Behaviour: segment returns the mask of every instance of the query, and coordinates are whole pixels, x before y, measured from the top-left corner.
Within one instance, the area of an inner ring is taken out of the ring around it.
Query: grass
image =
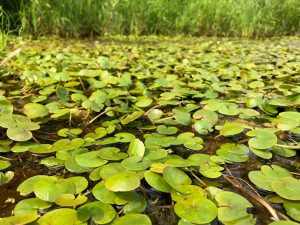
[[[8,26],[10,26],[10,22],[8,18],[8,16],[4,10],[3,10],[1,6],[0,7],[0,50],[2,50],[5,46],[8,40],[7,38]]]
[[[155,34],[164,35],[174,35],[181,34],[198,36],[205,35],[252,37],[282,35],[292,35],[299,34],[300,30],[300,0],[161,0],[157,1],[153,0],[41,0],[33,0],[29,1],[21,0],[4,0],[7,11],[13,22],[12,30],[16,28],[20,33],[27,34],[41,35],[50,34],[58,34],[62,36],[87,36],[95,34],[106,35],[122,34],[143,35]]]

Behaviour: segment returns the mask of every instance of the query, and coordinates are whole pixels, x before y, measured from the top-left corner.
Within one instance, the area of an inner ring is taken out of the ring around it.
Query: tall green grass
[[[3,9],[1,5],[0,7],[0,50],[1,50],[5,47],[8,40],[7,34],[9,31],[10,22],[9,18],[7,14]]]
[[[10,8],[18,9],[9,11],[14,21],[14,29],[16,26],[21,33],[38,35],[53,34],[58,34],[64,36],[80,36],[98,34],[103,35],[126,34],[141,35],[153,34],[170,35],[176,35],[180,34],[191,35],[208,35],[249,37],[283,35],[294,35],[300,33],[300,0],[4,0],[16,5]]]

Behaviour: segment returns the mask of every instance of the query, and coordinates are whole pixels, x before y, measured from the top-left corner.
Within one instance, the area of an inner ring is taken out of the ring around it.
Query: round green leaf
[[[162,192],[170,193],[172,189],[168,183],[167,183],[163,177],[158,174],[153,172],[149,170],[145,172],[144,177],[145,175],[145,180],[147,181],[149,185],[158,190]]]
[[[141,214],[130,214],[120,217],[113,222],[112,225],[124,225],[128,224],[133,225],[152,225],[151,221],[148,217],[147,215]]]
[[[273,187],[272,189],[271,184],[274,181],[281,180],[286,177],[292,177],[291,173],[287,170],[279,166],[275,165],[269,166],[265,165],[261,167],[261,171],[253,171],[249,172],[248,176],[251,182],[252,182],[257,186],[261,188],[269,191],[273,191]]]
[[[258,128],[254,130],[248,132],[247,135],[255,138],[251,138],[248,142],[249,146],[258,149],[265,149],[273,147],[277,142],[277,137],[272,131],[265,129]]]
[[[120,172],[110,177],[106,180],[105,187],[114,192],[122,191],[122,192],[134,190],[140,186],[140,180],[138,176],[133,173],[125,172]]]
[[[192,200],[188,201],[180,201],[175,204],[174,210],[177,215],[181,218],[193,223],[200,224],[205,224],[209,223],[215,219],[217,215],[217,208],[215,204],[210,200],[203,198],[201,199],[195,199],[193,202]]]
[[[131,140],[128,150],[128,155],[131,156],[138,156],[142,157],[144,156],[145,148],[144,143],[138,139],[136,138],[132,140]]]
[[[173,188],[178,191],[182,193],[187,194],[191,193],[190,185],[192,182],[192,181],[186,173],[179,169],[174,167],[166,167],[163,171],[163,176],[167,183]]]
[[[7,135],[11,140],[18,141],[26,141],[31,139],[32,137],[32,133],[30,131],[17,127],[9,127],[7,130]]]
[[[107,148],[102,148],[99,152],[98,150],[98,155],[102,158],[106,160],[115,161],[121,160],[124,159],[128,157],[128,154],[123,152],[122,151],[121,153],[119,148],[111,147],[105,147]]]
[[[44,180],[46,182],[52,182],[57,180],[57,178],[53,176],[39,175],[28,178],[24,181],[18,186],[17,191],[21,193],[20,194],[24,196],[29,194],[33,192],[33,187],[36,182],[40,180]]]
[[[299,221],[300,223],[300,202],[298,201],[284,201],[284,207],[287,212],[287,214],[295,220]]]
[[[79,148],[84,145],[84,141],[85,142],[82,138],[76,138],[71,140],[69,139],[61,139],[55,142],[52,147],[53,151],[62,151],[73,150]]]
[[[80,166],[90,168],[98,167],[103,165],[107,163],[109,161],[102,159],[99,155],[98,151],[91,151],[93,152],[89,152],[77,155],[76,157],[75,155],[75,160]]]
[[[40,199],[45,201],[54,202],[57,197],[63,194],[74,194],[76,191],[75,186],[69,181],[62,179],[48,181],[44,179],[40,179],[35,182],[33,186],[33,190],[36,196]]]
[[[34,214],[23,214],[21,215],[17,215],[9,217],[4,218],[0,218],[0,224],[5,225],[16,225],[14,224],[21,225],[25,225],[35,221],[38,217],[38,215]]]
[[[134,112],[128,115],[124,118],[121,120],[121,122],[124,126],[125,125],[129,123],[134,121],[135,120],[136,120],[144,114],[144,111],[138,111]]]
[[[58,205],[68,207],[72,207],[80,205],[86,202],[87,201],[87,197],[85,196],[80,196],[76,197],[72,194],[61,194],[55,199],[55,203]]]
[[[29,118],[33,119],[43,117],[45,117],[49,112],[48,108],[41,104],[37,103],[28,103],[24,105],[24,112]]]
[[[300,200],[300,180],[297,179],[292,177],[285,177],[279,180],[272,181],[271,186],[274,192],[275,192],[280,196],[283,198],[290,200]]]
[[[28,198],[30,199],[25,199],[18,202],[13,211],[15,215],[22,215],[31,214],[35,214],[37,215],[39,209],[46,209],[52,206],[52,203],[47,202],[37,198]]]
[[[223,223],[227,224],[228,223],[233,222],[236,220],[243,219],[243,218],[248,216],[249,215],[247,212],[247,208],[253,207],[251,203],[243,197],[235,193],[227,191],[223,191],[217,194],[216,193],[215,200],[219,203],[218,216],[219,220]]]
[[[3,170],[9,167],[11,164],[10,162],[2,160],[0,160],[0,170]]]
[[[176,120],[177,121],[181,124],[186,125],[190,125],[192,122],[192,120],[189,112],[184,108],[180,107],[177,107],[172,109],[172,112]]]
[[[97,224],[106,224],[110,222],[114,219],[116,215],[116,211],[114,209],[110,204],[104,203],[100,201],[96,201],[98,202],[91,202],[84,205],[78,208],[77,213],[78,211],[78,217],[81,221],[85,222],[89,220],[90,218]]]
[[[61,209],[56,209],[47,213],[41,217],[38,221],[38,224],[41,225],[46,225],[53,224],[54,220],[55,221],[55,225],[74,225],[80,222],[77,217],[77,213],[76,210],[67,208],[59,208]]]

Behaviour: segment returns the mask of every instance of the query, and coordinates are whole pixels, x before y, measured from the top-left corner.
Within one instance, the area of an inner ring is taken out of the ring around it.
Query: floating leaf
[[[87,197],[85,196],[80,196],[76,197],[72,194],[61,194],[63,195],[59,195],[55,200],[55,203],[58,205],[68,207],[72,207],[76,206],[81,205],[87,201]]]
[[[53,221],[55,221],[55,225],[65,225],[67,220],[68,224],[79,224],[80,222],[77,217],[77,213],[76,210],[67,208],[59,208],[61,209],[56,209],[49,212],[44,215],[38,220],[38,224],[41,225],[48,225],[53,223]]]
[[[177,107],[172,109],[172,112],[176,120],[177,121],[181,124],[186,125],[190,125],[192,122],[189,112],[184,108],[180,107]]]
[[[130,214],[128,215],[127,215],[120,217],[113,222],[112,225],[123,225],[127,224],[134,225],[150,225],[152,224],[150,220],[147,215],[141,214]]]
[[[249,172],[248,176],[251,181],[252,182],[256,185],[261,188],[269,191],[273,191],[271,184],[274,181],[279,180],[279,181],[286,177],[292,177],[291,173],[287,170],[279,166],[275,165],[269,166],[265,165],[261,167],[261,171],[253,171]]]
[[[255,138],[251,138],[248,142],[249,146],[258,149],[265,149],[273,147],[277,142],[277,137],[272,131],[265,129],[258,128],[254,130],[248,132],[247,135]]]
[[[162,176],[149,170],[145,172],[145,179],[148,183],[150,185],[154,188],[158,190],[163,192],[170,193],[172,189]]]
[[[38,217],[38,215],[34,214],[25,214],[23,215],[17,215],[9,217],[4,218],[0,218],[0,224],[7,225],[14,225],[16,224],[21,225],[25,225],[35,221]]]
[[[144,97],[139,98],[137,102],[136,101],[135,105],[142,108],[147,107],[150,105],[151,105],[151,104],[153,100],[147,97],[143,96]]]
[[[54,202],[56,198],[63,194],[74,194],[76,191],[75,186],[69,181],[62,179],[52,180],[40,179],[36,181],[35,181],[33,186],[33,190],[36,196],[37,197],[42,200],[50,202]]]
[[[138,176],[136,174],[127,172],[121,172],[114,175],[113,175],[106,180],[105,186],[110,190],[114,192],[120,191],[124,192],[133,190],[139,187],[140,185],[140,180]]]
[[[284,207],[287,212],[287,214],[295,220],[299,221],[300,223],[300,202],[298,201],[284,201]]]
[[[128,150],[128,155],[131,156],[138,156],[142,157],[144,156],[145,148],[144,143],[138,139],[136,138],[132,140],[131,139],[130,144]]]
[[[33,119],[43,117],[47,115],[48,115],[49,111],[48,108],[41,104],[37,103],[28,103],[24,105],[24,112],[29,118]]]
[[[136,120],[141,117],[144,113],[144,111],[135,111],[137,112],[133,112],[132,114],[126,116],[126,117],[121,120],[121,122],[124,126],[125,125],[129,123],[134,121],[135,120]]]
[[[215,204],[210,200],[203,198],[202,199],[198,199],[187,201],[180,201],[175,204],[174,210],[177,215],[181,218],[193,223],[200,224],[205,224],[209,223],[215,219],[217,215],[217,208]]]
[[[56,94],[58,98],[64,101],[68,101],[69,97],[69,91],[68,89],[64,87],[58,86],[56,89]]]
[[[169,135],[176,134],[177,132],[177,128],[172,126],[168,127],[167,127],[163,125],[159,125],[158,127],[157,125],[157,132],[163,134]]]
[[[11,181],[14,177],[14,172],[10,171],[8,171],[5,173],[0,172],[0,185],[3,184],[5,184]]]
[[[37,198],[28,198],[30,199],[25,199],[20,201],[15,207],[13,211],[15,215],[21,215],[32,214],[36,214],[37,216],[38,210],[42,209],[46,209],[52,206],[52,203],[47,202]]]
[[[283,198],[290,200],[300,200],[300,182],[298,179],[288,176],[286,176],[281,179],[273,180],[271,183],[271,187],[273,190],[275,192],[280,196]]]
[[[0,170],[3,170],[9,167],[11,164],[10,162],[2,160],[0,160]]]
[[[242,144],[227,143],[220,145],[220,149],[217,150],[216,153],[225,160],[229,162],[243,162],[247,161],[249,157],[247,155],[249,151],[248,147]]]
[[[89,220],[91,217],[91,220],[95,222],[97,224],[106,224],[110,222],[115,218],[116,214],[114,208],[110,205],[106,203],[100,202],[102,201],[99,201],[95,202],[91,202],[86,204],[82,206],[77,209],[78,215],[78,219],[79,217],[80,221],[85,222]]]
[[[81,138],[76,138],[71,140],[69,139],[61,139],[57,141],[53,144],[52,150],[55,151],[64,151],[76,149],[80,148],[84,144],[84,140]]]
[[[245,127],[246,128],[251,129],[251,127],[247,126],[248,125],[242,123],[230,122],[226,121],[224,125],[222,126],[216,126],[216,129],[219,130],[220,130],[220,134],[224,136],[229,136],[238,134],[244,132]]]
[[[160,119],[163,114],[163,113],[164,112],[159,109],[151,109],[147,114],[148,118],[152,121],[150,122],[154,122],[159,119]]]
[[[107,163],[108,161],[100,157],[98,151],[93,151],[91,152],[90,152],[79,154],[75,156],[75,160],[80,166],[90,168],[98,167],[103,165]]]
[[[163,170],[163,176],[167,183],[173,188],[178,191],[182,193],[187,194],[191,193],[190,185],[192,182],[188,175],[187,175],[181,170],[177,168],[173,167],[168,167]]]
[[[121,160],[127,158],[129,154],[122,152],[121,153],[119,148],[111,147],[105,147],[107,148],[102,148],[99,152],[98,150],[98,155],[102,158],[106,160],[115,161]]]
[[[252,218],[252,216],[248,214],[247,209],[254,206],[247,200],[241,196],[235,193],[227,191],[223,191],[217,194],[216,193],[215,200],[221,205],[218,209],[218,218],[222,223],[226,224],[237,223],[237,222],[242,223],[249,224],[256,224],[256,219]]]
[[[20,194],[24,196],[29,194],[33,192],[33,187],[35,183],[36,182],[40,180],[45,180],[47,182],[52,182],[56,180],[57,180],[57,178],[53,176],[39,175],[28,178],[24,181],[18,186],[17,191],[21,193]]]

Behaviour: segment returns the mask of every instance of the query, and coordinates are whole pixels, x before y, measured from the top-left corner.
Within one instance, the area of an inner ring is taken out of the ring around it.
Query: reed
[[[49,34],[58,34],[64,36],[87,36],[96,34],[105,35],[114,35],[118,34],[123,35],[148,35],[152,34],[159,35],[176,35],[180,34],[197,36],[204,35],[229,36],[252,37],[282,35],[297,35],[300,31],[300,0],[63,0],[4,0],[7,10],[4,8],[12,21],[10,28],[24,34],[44,35]]]

